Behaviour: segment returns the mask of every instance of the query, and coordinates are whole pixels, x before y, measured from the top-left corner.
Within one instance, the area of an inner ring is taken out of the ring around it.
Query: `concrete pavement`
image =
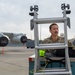
[[[29,75],[28,72],[29,67],[28,66],[28,57],[34,54],[34,49],[27,49],[24,47],[6,47],[4,48],[4,52],[2,55],[2,49],[0,46],[0,75]]]

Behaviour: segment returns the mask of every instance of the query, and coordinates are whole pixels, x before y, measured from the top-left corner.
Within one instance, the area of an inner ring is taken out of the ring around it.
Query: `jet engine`
[[[21,36],[20,40],[21,40],[22,43],[26,43],[27,41],[27,37],[25,36]]]
[[[14,43],[23,43],[23,44],[27,42],[27,37],[24,35],[17,35],[19,36],[15,36],[10,40]]]
[[[5,36],[1,36],[0,39],[0,46],[3,47],[7,45],[8,45],[9,41],[7,37]]]

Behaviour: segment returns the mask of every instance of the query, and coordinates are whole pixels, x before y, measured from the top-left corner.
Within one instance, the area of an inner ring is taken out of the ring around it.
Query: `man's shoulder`
[[[60,40],[64,40],[64,37],[62,37],[58,36],[59,41]]]
[[[52,43],[54,41],[50,38],[52,37],[47,37],[49,38],[45,38],[42,42],[43,43]],[[58,43],[63,42],[64,42],[64,37],[62,37],[58,36],[58,38],[57,42],[60,42]]]
[[[48,43],[52,41],[50,37],[45,38],[42,42],[43,43]]]
[[[64,42],[64,37],[60,37],[59,35],[58,40],[59,43],[62,42],[60,43]]]

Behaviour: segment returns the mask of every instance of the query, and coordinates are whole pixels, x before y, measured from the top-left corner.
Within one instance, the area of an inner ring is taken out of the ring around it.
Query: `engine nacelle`
[[[26,36],[22,36],[20,39],[22,43],[26,43],[27,41],[27,37]]]
[[[15,36],[10,40],[14,43],[26,43],[27,41],[27,37],[24,35],[17,35],[19,36]]]
[[[1,37],[0,38],[0,46],[3,47],[8,45],[9,41],[7,37],[3,36]]]

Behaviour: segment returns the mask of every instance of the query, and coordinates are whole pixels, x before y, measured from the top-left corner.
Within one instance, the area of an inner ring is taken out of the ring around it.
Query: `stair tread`
[[[36,75],[53,75],[54,74],[56,75],[59,74],[57,75],[62,74],[71,74],[71,71],[66,71],[60,72],[61,71],[57,72],[38,72],[33,74]]]

